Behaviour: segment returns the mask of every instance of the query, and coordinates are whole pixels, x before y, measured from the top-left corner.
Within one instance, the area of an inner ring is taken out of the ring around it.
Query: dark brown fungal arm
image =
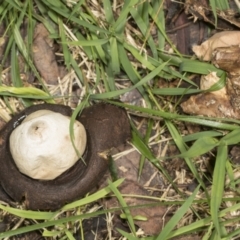
[[[82,197],[93,189],[108,169],[108,162],[101,153],[105,153],[109,151],[113,148],[125,143],[131,136],[129,120],[125,110],[109,104],[99,103],[85,109],[82,112],[77,118],[84,126],[87,132],[88,139],[87,142],[87,153],[84,159],[86,163],[86,165],[80,160],[75,165],[55,179],[47,181],[41,181],[32,179],[19,172],[10,153],[8,140],[11,133],[21,119],[33,112],[43,109],[54,111],[70,117],[72,113],[70,108],[66,106],[51,104],[43,104],[30,107],[15,116],[0,132],[1,139],[0,146],[0,183],[5,192],[15,201],[20,202],[24,200],[28,209],[37,210],[55,210],[67,203]]]

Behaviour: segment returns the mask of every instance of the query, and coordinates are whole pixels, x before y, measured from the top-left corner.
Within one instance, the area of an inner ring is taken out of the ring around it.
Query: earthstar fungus
[[[13,130],[10,136],[10,151],[15,162],[20,172],[32,178],[42,180],[52,180],[74,165],[83,154],[86,147],[86,132],[83,126],[79,121],[75,121],[73,129],[74,133],[74,143],[78,152],[75,150],[71,140],[69,128],[70,122],[70,118],[59,113],[47,110],[39,110],[27,116],[18,127]]]
[[[131,138],[130,123],[125,110],[110,104],[100,103],[84,109],[76,119],[83,125],[86,130],[87,140],[87,147],[83,156],[84,162],[80,159],[71,167],[59,176],[51,180],[42,180],[34,179],[20,172],[13,159],[10,149],[10,144],[9,140],[11,133],[19,127],[24,121],[28,123],[31,114],[40,110],[51,111],[69,117],[72,115],[72,110],[66,106],[54,104],[42,104],[32,106],[24,110],[12,118],[3,128],[0,132],[0,198],[4,196],[4,201],[9,200],[17,202],[25,201],[26,207],[33,210],[54,210],[58,209],[67,203],[78,199],[82,197],[87,193],[93,190],[101,179],[108,168],[107,154],[114,148],[125,143]]]

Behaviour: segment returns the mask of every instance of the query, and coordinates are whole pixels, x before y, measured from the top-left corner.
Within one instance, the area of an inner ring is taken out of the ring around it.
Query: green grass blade
[[[151,118],[151,116],[172,120],[176,120],[185,122],[189,122],[199,124],[201,125],[210,127],[214,129],[215,128],[226,130],[232,130],[239,129],[239,126],[234,124],[240,124],[240,121],[233,119],[212,118],[203,117],[199,116],[197,117],[193,116],[181,115],[174,113],[167,112],[160,110],[156,110],[132,105],[119,103],[114,101],[108,100],[107,102],[111,103],[115,105],[123,107],[134,111],[138,111],[138,112],[147,114],[148,117]],[[228,122],[232,124],[230,124],[224,123],[219,121],[223,121],[223,120]]]
[[[65,233],[68,239],[71,240],[76,240],[73,235],[69,230],[66,230]]]
[[[104,188],[98,191],[97,192],[85,197],[85,198],[78,200],[68,204],[63,207],[62,206],[62,210],[70,210],[74,208],[78,207],[91,203],[104,197],[111,192],[111,190],[108,185],[107,187]],[[112,184],[116,187],[117,187],[125,180],[123,179],[119,179]]]
[[[81,4],[82,6],[85,1],[86,0],[84,0],[80,0],[77,2],[76,3],[72,9],[71,14],[68,20],[72,18],[71,17],[75,15],[75,13],[79,11],[80,8],[81,10]]]
[[[236,129],[226,135],[222,138],[222,142],[223,140],[227,145],[231,145],[238,144],[240,141],[239,137],[240,133],[240,128],[239,128],[237,129]]]
[[[12,45],[11,54],[11,78],[13,85],[13,86],[18,87],[22,87],[22,82],[20,78],[20,73],[19,69],[18,58],[16,50],[16,46],[14,42]]]
[[[133,145],[137,148],[140,153],[157,167],[164,175],[168,180],[168,181],[174,185],[174,184],[170,176],[167,172],[161,165],[157,159],[153,156],[153,154],[149,148],[143,141],[140,137],[136,129],[133,131],[132,132],[132,141]]]
[[[139,81],[140,77],[139,73],[135,70],[132,64],[128,58],[126,51],[122,45],[120,44],[118,45],[119,51],[119,57],[120,63],[122,67],[133,84],[135,84]],[[148,96],[145,92],[144,88],[141,86],[140,86],[137,88],[146,101],[147,102],[149,102]]]
[[[117,231],[121,234],[122,234],[122,237],[123,235],[126,239],[131,240],[141,240],[137,237],[133,236],[133,235],[122,230],[118,228],[117,227]]]
[[[97,38],[92,40],[87,40],[71,41],[66,41],[61,43],[68,44],[74,46],[93,46],[97,47],[105,44],[110,40],[108,38],[104,39],[100,39]]]
[[[172,42],[167,35],[165,31],[165,27],[161,21],[156,21],[156,19],[159,14],[160,13],[156,11],[159,10],[159,8],[152,8],[150,4],[149,6],[149,14],[154,21],[158,28],[161,33],[169,44],[174,51],[174,52],[180,56],[181,56],[181,55],[173,44]],[[159,6],[160,8],[161,10],[162,8],[163,7]],[[162,0],[161,2],[163,2]]]
[[[67,40],[67,38],[65,32],[64,25],[62,19],[59,18],[58,20],[59,28],[59,32],[62,44],[62,48],[64,59],[64,61],[68,71],[70,71],[70,62],[71,62],[70,60],[71,56],[70,56],[71,54],[69,50],[67,45],[63,42],[66,42]]]
[[[184,142],[194,141],[200,138],[205,137],[222,137],[223,135],[223,133],[222,132],[214,131],[200,131],[202,132],[198,132],[184,136],[183,137]]]
[[[9,207],[4,206],[0,204],[0,209],[7,211],[7,212],[19,217],[24,218],[30,219],[43,220],[51,219],[56,213],[54,212],[48,212],[40,211],[42,212],[37,211],[25,210]]]
[[[204,91],[197,89],[181,88],[158,88],[156,89],[151,89],[152,93],[157,94],[163,96],[180,96],[190,94],[202,93]]]
[[[122,32],[124,29],[125,24],[127,20],[128,15],[131,10],[134,6],[135,5],[140,1],[137,0],[133,0],[129,1],[124,1],[124,4],[120,14],[118,18],[114,24],[113,25],[113,29],[115,29],[115,32],[118,33],[122,33]]]
[[[200,186],[198,186],[194,191],[192,194],[184,203],[177,211],[174,215],[167,223],[163,230],[161,232],[156,239],[157,240],[167,239],[172,230],[173,230],[178,223],[184,215],[189,209],[193,201],[199,190]]]
[[[159,72],[161,72],[163,68],[167,63],[164,63],[156,68],[146,76],[143,78],[133,86],[132,87],[120,90],[113,91],[105,93],[99,94],[93,94],[89,97],[92,99],[108,99],[113,98],[130,91],[135,89],[141,86],[142,86],[147,83],[159,74]]]
[[[219,143],[217,140],[217,139],[211,137],[205,136],[204,137],[197,139],[187,151],[177,156],[187,158],[192,158],[197,157],[210,151],[218,145]]]
[[[210,208],[211,216],[215,227],[219,238],[222,237],[222,232],[220,228],[219,210],[222,200],[224,187],[225,173],[226,163],[228,155],[228,149],[227,145],[225,141],[220,141],[220,144],[217,149],[217,154],[216,161],[214,169],[213,178],[212,189],[211,193]]]
[[[178,131],[174,125],[168,120],[166,120],[165,123],[168,128],[169,131],[176,145],[182,154],[187,151],[184,141],[183,141],[181,136],[179,135]],[[208,193],[206,189],[206,187],[195,166],[191,160],[192,159],[188,159],[190,158],[184,157],[185,161],[195,178],[197,179],[199,183],[203,188],[207,197],[208,198],[209,198]]]
[[[110,25],[114,24],[115,20],[114,19],[112,8],[112,6],[109,0],[103,0],[103,4],[105,15],[107,21]]]
[[[166,32],[165,27],[165,14],[163,6],[164,1],[162,0],[160,1],[155,1],[154,0],[152,10],[153,8],[153,13],[155,17],[153,20],[155,22],[159,29],[157,30],[158,38],[158,45],[159,49],[163,50],[165,46],[165,42],[167,35],[163,34]],[[175,50],[174,47],[173,49]],[[160,29],[162,30],[159,30]],[[168,40],[169,42],[169,39]]]
[[[111,67],[114,75],[120,73],[120,69],[119,54],[118,43],[115,37],[111,37],[110,40],[110,49],[111,63]]]
[[[130,12],[132,16],[133,17],[135,22],[141,31],[144,37],[146,37],[148,38],[143,40],[146,41],[147,41],[152,52],[153,57],[157,59],[158,57],[157,48],[156,50],[156,45],[151,35],[149,35],[149,21],[148,23],[144,22],[137,10],[138,9],[132,8]]]
[[[134,235],[136,235],[136,231],[132,215],[131,214],[130,210],[129,210],[127,205],[124,199],[118,189],[113,184],[111,181],[108,181],[109,187],[113,193],[114,193],[118,200],[121,206],[125,208],[123,210],[126,216],[131,230]]]
[[[224,71],[217,68],[214,65],[207,63],[196,60],[186,59],[184,59],[180,65],[180,71],[184,72],[188,72],[202,74],[208,74],[211,72],[217,72],[217,75],[220,76],[224,73]]]
[[[50,96],[45,92],[39,89],[32,87],[10,87],[0,86],[0,95],[4,95],[4,93],[8,93],[13,96],[24,97],[30,98],[35,96],[38,97],[43,97],[43,99],[46,99],[46,102],[53,103],[54,103],[51,96]]]

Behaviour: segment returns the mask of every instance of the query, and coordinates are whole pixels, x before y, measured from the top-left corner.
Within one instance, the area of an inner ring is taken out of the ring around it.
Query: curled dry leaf
[[[201,59],[205,61],[210,61],[212,58],[212,52],[218,48],[225,47],[238,46],[240,43],[240,31],[224,31],[222,32],[217,33],[210,38],[204,42],[199,46],[195,45],[194,47],[193,45],[193,51],[199,59]]]

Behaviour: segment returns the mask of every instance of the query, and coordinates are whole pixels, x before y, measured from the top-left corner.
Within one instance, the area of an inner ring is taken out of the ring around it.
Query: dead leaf
[[[36,67],[40,74],[47,84],[53,85],[57,85],[58,83],[59,71],[54,52],[52,48],[52,41],[49,36],[49,33],[43,24],[38,24],[35,29],[34,32],[33,49],[32,47],[33,60]]]
[[[212,117],[227,118],[225,117],[232,118],[238,118],[240,117],[238,112],[234,110],[230,102],[230,98],[227,96],[223,96],[210,92],[212,93],[207,93],[195,95],[190,97],[189,100],[186,101],[181,104],[181,106],[184,112],[189,114],[205,116]]]
[[[221,69],[226,71],[232,75],[237,76],[235,75],[240,75],[240,33],[239,36],[239,44],[234,46],[223,47],[215,49],[215,50],[212,55],[212,62],[216,67],[221,68]]]
[[[223,31],[213,35],[213,36],[204,42],[199,46],[196,45],[192,48],[197,57],[205,61],[209,61],[212,59],[212,55],[215,49],[219,48],[224,47],[238,46],[240,43],[240,31]]]

